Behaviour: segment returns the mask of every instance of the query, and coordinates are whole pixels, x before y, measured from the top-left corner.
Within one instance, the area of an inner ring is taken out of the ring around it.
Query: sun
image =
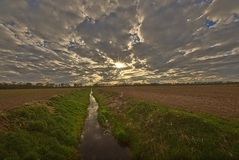
[[[119,62],[115,62],[115,64],[114,64],[117,69],[120,69],[125,67],[125,64],[121,62],[117,61]]]

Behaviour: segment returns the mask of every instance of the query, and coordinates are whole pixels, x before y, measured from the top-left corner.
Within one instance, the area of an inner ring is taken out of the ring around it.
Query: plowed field
[[[51,98],[52,96],[61,94],[68,93],[73,90],[75,89],[73,88],[71,89],[65,88],[61,89],[26,89],[8,90],[0,90],[0,110],[6,110],[23,105],[25,103],[33,101],[41,100],[45,100]]]
[[[124,95],[135,97],[142,99],[153,101],[159,103],[164,104],[171,107],[184,109],[186,110],[205,113],[214,114],[222,116],[229,117],[239,118],[239,85],[186,85],[184,86],[143,86],[121,87],[102,87],[101,89],[111,90],[121,93],[122,91]]]

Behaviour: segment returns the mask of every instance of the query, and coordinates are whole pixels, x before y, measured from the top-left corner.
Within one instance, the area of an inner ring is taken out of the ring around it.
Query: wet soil
[[[81,156],[83,160],[128,160],[129,158],[127,151],[117,143],[117,142],[113,137],[108,130],[103,129],[99,124],[97,118],[98,113],[97,112],[99,106],[98,105],[96,101],[91,92],[90,97],[90,104],[88,108],[88,116],[85,123],[84,130],[82,136],[82,142],[80,146],[80,150]]]

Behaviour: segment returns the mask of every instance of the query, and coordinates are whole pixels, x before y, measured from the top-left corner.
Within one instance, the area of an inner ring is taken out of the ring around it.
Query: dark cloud
[[[238,70],[239,46],[238,39],[239,11],[238,2],[234,0],[144,0],[100,0],[96,1],[90,0],[60,0],[56,1],[40,0],[20,0],[16,1],[0,0],[0,81],[13,81],[36,82],[41,81],[64,82],[79,82],[87,84],[102,82],[176,82],[230,80],[236,81],[239,77]],[[115,68],[115,62],[124,62],[123,68]]]

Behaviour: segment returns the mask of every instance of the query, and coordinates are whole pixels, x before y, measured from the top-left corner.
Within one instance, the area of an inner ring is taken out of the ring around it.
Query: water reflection
[[[109,134],[104,134],[105,131],[102,129],[98,122],[97,117],[98,113],[97,112],[99,106],[98,105],[94,97],[93,98],[93,93],[91,90],[90,97],[90,104],[88,108],[88,116],[85,123],[84,130],[82,136],[82,142],[80,147],[81,155],[83,160],[128,160],[129,158],[128,154],[127,153],[124,148],[121,147],[113,137]]]

